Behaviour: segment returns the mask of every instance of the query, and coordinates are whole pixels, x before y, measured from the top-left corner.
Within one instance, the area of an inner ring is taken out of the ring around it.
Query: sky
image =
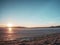
[[[20,26],[31,27],[42,27],[51,26],[60,25],[60,0],[0,0],[0,26],[3,25],[7,25],[5,24],[10,23],[16,26]]]

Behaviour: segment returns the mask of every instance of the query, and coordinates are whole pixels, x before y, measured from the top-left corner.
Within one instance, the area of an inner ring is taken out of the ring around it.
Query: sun
[[[13,27],[13,24],[9,23],[8,22],[7,27]]]

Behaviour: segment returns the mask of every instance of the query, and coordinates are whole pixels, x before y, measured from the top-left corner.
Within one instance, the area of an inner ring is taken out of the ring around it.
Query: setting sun
[[[13,24],[9,23],[6,25],[9,27],[13,27]]]

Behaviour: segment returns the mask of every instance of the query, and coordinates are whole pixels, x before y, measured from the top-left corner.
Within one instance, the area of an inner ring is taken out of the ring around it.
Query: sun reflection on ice
[[[13,32],[11,27],[8,28],[8,33],[12,33]]]
[[[7,40],[14,40],[15,39],[15,35],[14,35],[12,27],[8,27],[8,29],[7,33],[8,31],[7,36]]]

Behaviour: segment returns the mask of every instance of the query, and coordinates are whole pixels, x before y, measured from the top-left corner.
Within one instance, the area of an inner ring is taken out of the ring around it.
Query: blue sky
[[[60,18],[60,1],[58,0],[0,0],[0,25],[4,25],[8,23],[11,23],[15,25],[16,26],[25,26],[30,27],[41,26],[39,27],[44,26],[42,27],[46,26],[60,25],[60,20],[59,22]]]

